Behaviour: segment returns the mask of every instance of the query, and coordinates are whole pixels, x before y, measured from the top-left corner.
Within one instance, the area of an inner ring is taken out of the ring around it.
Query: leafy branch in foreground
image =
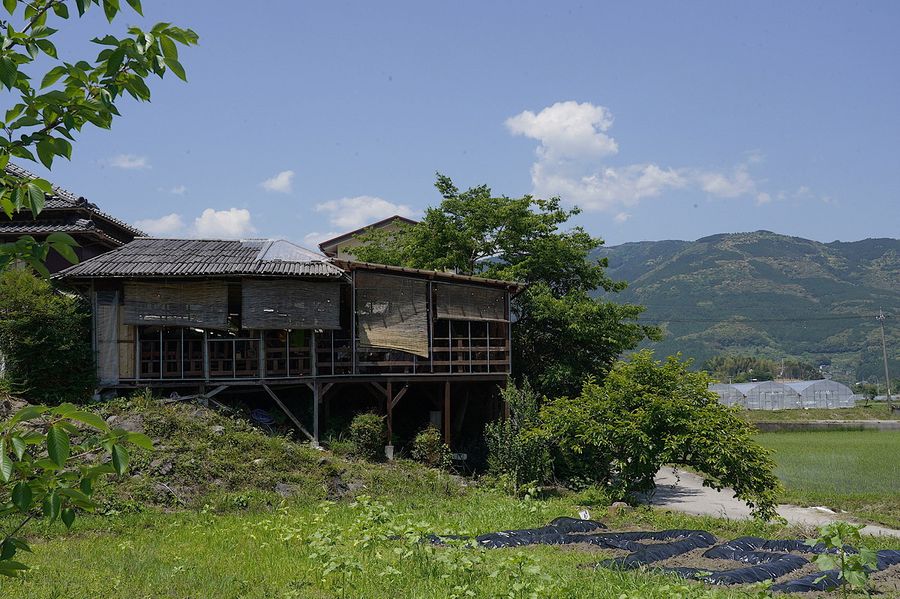
[[[42,518],[52,522],[59,519],[68,527],[72,526],[77,510],[91,510],[97,506],[91,499],[96,478],[112,474],[124,475],[129,465],[128,444],[150,450],[154,445],[145,434],[112,428],[96,414],[81,410],[72,404],[63,404],[54,408],[32,405],[22,408],[0,427],[0,517],[9,516],[1,521],[14,523],[10,530],[0,532],[0,576],[14,576],[27,569],[26,565],[14,559],[19,551],[31,552],[28,544],[18,535],[33,518]]]
[[[93,60],[83,58],[68,60],[61,58],[52,39],[60,31],[48,24],[52,19],[66,21],[74,10],[80,18],[93,6],[101,7],[110,24],[120,12],[120,0],[2,0],[10,19],[0,21],[0,87],[13,98],[4,98],[5,112],[0,115],[0,210],[11,218],[14,213],[27,210],[35,217],[43,208],[45,195],[53,191],[46,180],[17,177],[4,171],[11,157],[40,162],[49,169],[57,156],[71,159],[74,136],[88,124],[108,130],[114,118],[120,114],[116,104],[126,94],[139,101],[149,101],[151,93],[146,81],[152,74],[162,78],[168,70],[186,81],[185,71],[179,60],[178,45],[195,45],[199,39],[195,31],[160,22],[147,31],[134,27],[128,27],[126,38],[109,34],[90,40],[103,48]],[[23,261],[44,274],[43,261],[51,247],[70,260],[74,257],[72,237],[59,234],[42,242],[26,236],[15,243],[0,244],[0,270],[14,261]],[[138,14],[142,14],[141,0],[125,0]]]

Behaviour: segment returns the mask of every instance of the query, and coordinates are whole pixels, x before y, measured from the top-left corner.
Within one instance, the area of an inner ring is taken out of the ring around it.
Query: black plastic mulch
[[[823,545],[811,546],[801,540],[771,540],[754,537],[743,537],[718,544],[715,536],[706,531],[677,529],[654,532],[604,532],[608,527],[597,521],[561,517],[540,528],[502,531],[484,534],[474,538],[477,546],[492,549],[540,544],[547,545],[588,544],[606,548],[630,551],[629,555],[600,562],[598,566],[615,569],[633,569],[663,561],[694,550],[709,547],[703,554],[704,558],[735,561],[745,565],[733,569],[714,571],[692,567],[657,568],[661,571],[718,585],[726,585],[756,583],[779,578],[805,566],[810,560],[792,553],[820,554],[827,550]],[[786,592],[827,591],[841,584],[837,571],[815,573],[773,585],[771,591]],[[883,550],[877,552],[877,571],[900,563],[900,550]],[[462,537],[441,537],[430,535],[428,541],[437,544]],[[854,548],[846,547],[848,551],[855,552]]]

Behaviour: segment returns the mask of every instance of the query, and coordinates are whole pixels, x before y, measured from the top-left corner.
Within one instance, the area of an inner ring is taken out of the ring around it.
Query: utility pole
[[[891,397],[891,381],[889,373],[886,346],[886,340],[884,326],[885,315],[880,308],[879,314],[876,318],[880,323],[882,344],[887,396],[887,401],[889,409],[893,412],[894,408]]]

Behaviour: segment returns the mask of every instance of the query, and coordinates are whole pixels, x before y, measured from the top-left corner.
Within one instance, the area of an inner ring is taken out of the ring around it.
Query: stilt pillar
[[[444,407],[443,411],[444,429],[444,441],[448,446],[452,446],[451,431],[452,424],[450,411],[451,407],[450,382],[446,381],[444,385]]]

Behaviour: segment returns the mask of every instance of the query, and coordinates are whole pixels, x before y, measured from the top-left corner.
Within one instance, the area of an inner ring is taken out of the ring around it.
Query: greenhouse
[[[855,405],[856,397],[849,387],[833,380],[824,379],[822,380],[790,382],[786,384],[796,391],[799,395],[802,408],[834,408],[851,407]]]
[[[773,410],[807,408],[832,408],[851,407],[855,405],[856,397],[850,388],[836,381],[824,379],[822,380],[782,382],[766,381],[732,384],[711,384],[708,389],[718,394],[720,403],[727,405],[738,405],[751,410]]]

